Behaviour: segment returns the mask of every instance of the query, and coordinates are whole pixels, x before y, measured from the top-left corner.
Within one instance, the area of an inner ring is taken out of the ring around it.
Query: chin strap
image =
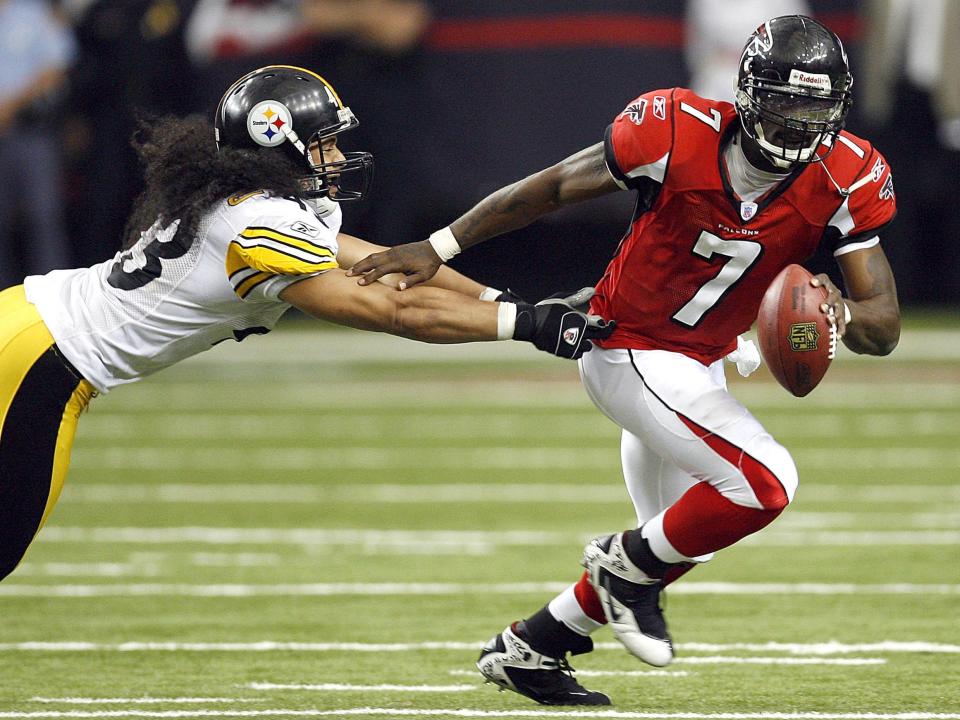
[[[830,172],[822,157],[816,161],[820,163],[831,181],[837,190],[841,197],[845,198],[849,197],[852,193],[873,180],[873,173],[871,172],[860,178],[847,188],[841,188]]]
[[[299,138],[297,134],[293,129],[291,124],[287,123],[282,126],[281,130],[284,134],[285,138],[302,154],[306,157],[306,148],[303,143]]]

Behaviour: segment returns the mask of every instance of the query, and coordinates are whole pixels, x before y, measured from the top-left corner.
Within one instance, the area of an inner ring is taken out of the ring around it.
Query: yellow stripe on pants
[[[13,504],[0,510],[11,512],[26,497],[32,501],[45,500],[42,516],[36,518],[31,514],[23,514],[14,531],[9,524],[4,530],[5,547],[0,548],[0,554],[5,560],[4,567],[0,567],[0,579],[12,569],[10,555],[13,554],[13,564],[19,561],[19,547],[24,549],[47,520],[60,495],[67,474],[70,454],[79,416],[94,394],[94,389],[86,380],[74,379],[67,367],[52,361],[50,353],[54,340],[35,307],[27,301],[22,285],[0,292],[0,459],[37,456],[37,447],[50,448],[52,453],[40,456],[37,473],[5,473],[6,468],[17,463],[0,464],[1,497],[13,498]],[[38,364],[43,360],[39,368],[53,367],[50,376],[66,387],[55,406],[49,401],[37,403],[37,413],[52,412],[43,408],[56,407],[57,417],[45,417],[33,414],[34,408],[24,386],[25,380]],[[48,429],[43,437],[32,437],[15,442],[11,440],[19,428],[6,426],[15,402],[19,403],[22,421],[25,417]],[[53,468],[47,478],[43,468]]]

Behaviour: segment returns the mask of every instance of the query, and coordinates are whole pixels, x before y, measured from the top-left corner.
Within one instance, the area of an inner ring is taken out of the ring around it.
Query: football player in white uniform
[[[299,67],[271,66],[247,74],[231,85],[220,102],[213,125],[203,117],[168,118],[142,130],[137,142],[145,167],[146,188],[129,220],[123,251],[95,266],[28,277],[23,284],[0,292],[0,580],[12,572],[56,503],[64,481],[78,416],[94,396],[141,378],[224,341],[268,332],[289,307],[344,325],[438,343],[510,339],[526,340],[550,353],[575,359],[591,348],[590,339],[607,337],[612,327],[558,299],[541,303],[484,302],[502,295],[449,270],[439,273],[433,285],[400,292],[388,283],[361,287],[342,270],[379,247],[340,233],[340,202],[364,196],[373,164],[369,153],[342,153],[337,146],[337,135],[358,125],[354,115],[322,77]]]

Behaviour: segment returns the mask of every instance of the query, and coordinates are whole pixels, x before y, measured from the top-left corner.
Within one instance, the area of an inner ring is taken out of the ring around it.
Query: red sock
[[[726,498],[711,485],[701,482],[692,487],[666,511],[663,521],[664,534],[672,546],[680,553],[688,557],[695,557],[720,550],[761,529],[771,522],[781,513],[785,506],[768,509],[756,509],[735,504]]]
[[[583,612],[591,619],[598,623],[605,624],[607,621],[598,597],[595,591],[589,582],[587,573],[585,571],[578,582],[574,587],[574,594]]]

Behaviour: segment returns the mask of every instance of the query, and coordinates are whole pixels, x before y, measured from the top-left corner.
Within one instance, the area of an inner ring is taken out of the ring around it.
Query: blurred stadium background
[[[518,717],[539,707],[481,685],[470,667],[480,643],[575,578],[584,539],[633,522],[619,471],[617,430],[584,397],[573,365],[509,343],[437,348],[290,319],[277,332],[213,351],[95,402],[80,424],[71,474],[59,506],[19,570],[0,586],[0,717]],[[745,718],[949,720],[960,719],[960,450],[960,249],[958,147],[945,94],[960,81],[944,38],[960,1],[802,2],[842,36],[851,52],[857,101],[848,128],[878,144],[893,166],[901,216],[883,236],[907,311],[902,344],[890,358],[840,357],[820,388],[802,401],[788,396],[764,371],[744,382],[733,373],[732,389],[795,454],[802,476],[797,503],[778,522],[685,579],[670,593],[668,611],[680,649],[679,663],[663,672],[638,666],[602,632],[600,651],[576,664],[586,685],[612,694],[623,717]],[[323,0],[281,1],[67,0],[56,4],[77,42],[60,92],[43,98],[10,127],[44,131],[60,148],[63,216],[71,263],[92,263],[112,254],[140,179],[127,143],[137,113],[210,112],[227,84],[247,69],[274,62],[304,65],[328,77],[362,121],[346,145],[376,154],[377,174],[372,200],[346,208],[346,230],[385,244],[421,239],[492,190],[594,142],[626,103],[645,89],[712,80],[708,71],[733,67],[747,13],[774,14],[802,3],[542,0]],[[481,280],[531,296],[592,283],[602,271],[633,209],[625,194],[560,213],[513,238],[497,239],[456,258],[457,267]],[[906,45],[931,51],[913,64],[883,43],[894,27]],[[9,236],[28,241],[32,229],[19,209]]]
[[[344,230],[386,245],[420,239],[452,220],[489,192],[602,139],[605,127],[633,97],[651,88],[690,85],[712,95],[730,95],[737,54],[757,18],[799,10],[810,12],[837,31],[849,48],[855,80],[855,102],[848,128],[878,145],[893,165],[900,217],[883,236],[904,305],[955,308],[960,301],[960,120],[960,54],[949,39],[960,25],[957,0],[732,0],[592,0],[60,0],[5,0],[56,6],[76,41],[60,91],[40,98],[4,133],[0,122],[0,143],[17,144],[28,130],[50,133],[60,150],[63,195],[52,211],[62,210],[69,246],[64,261],[86,265],[112,255],[141,178],[128,143],[136,114],[211,112],[227,84],[249,69],[275,62],[307,66],[328,78],[361,120],[361,127],[343,139],[346,147],[373,151],[378,166],[371,200],[347,208]],[[557,214],[515,237],[492,241],[454,260],[456,266],[483,281],[535,295],[591,283],[600,275],[632,212],[633,194],[624,193]],[[21,225],[5,221],[0,246],[15,244],[21,257],[36,232],[20,213]],[[0,270],[0,286],[20,281],[10,262]],[[19,187],[17,177],[3,177],[5,187]],[[58,187],[48,184],[43,193],[57,197]]]

